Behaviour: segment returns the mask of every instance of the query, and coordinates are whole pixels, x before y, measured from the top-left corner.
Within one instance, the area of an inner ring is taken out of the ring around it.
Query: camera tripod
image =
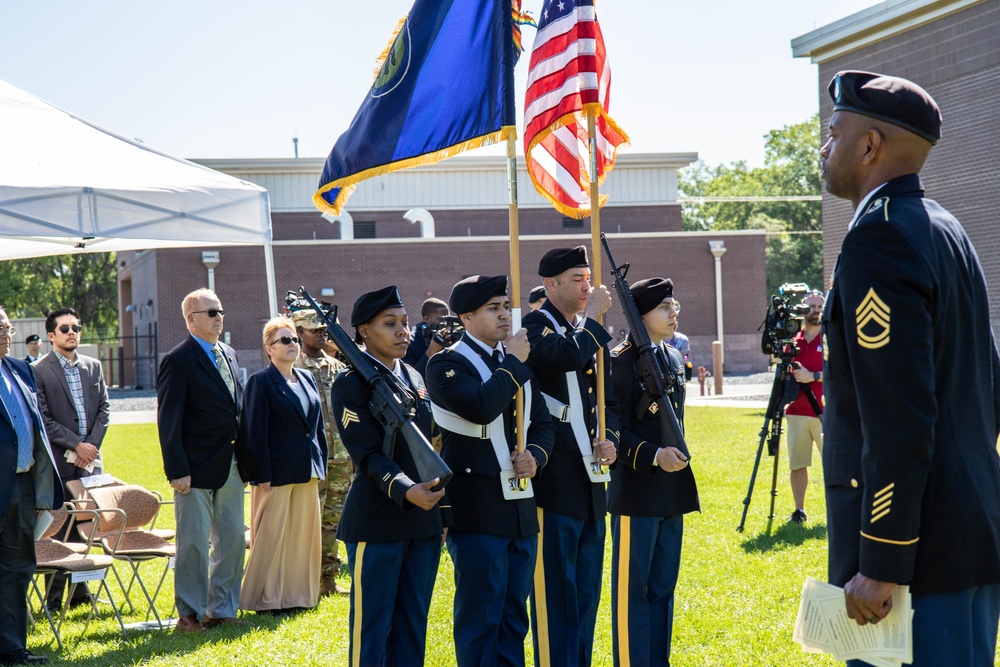
[[[792,371],[794,366],[790,360],[799,352],[794,347],[781,354],[780,361],[776,366],[774,379],[762,429],[759,434],[760,438],[746,498],[742,501],[744,506],[740,523],[737,530],[742,533],[744,528],[765,442],[768,446],[768,454],[774,458],[771,488],[771,500],[767,531],[770,535],[774,514],[781,433],[784,406],[790,401],[786,398],[789,381],[795,383]]]

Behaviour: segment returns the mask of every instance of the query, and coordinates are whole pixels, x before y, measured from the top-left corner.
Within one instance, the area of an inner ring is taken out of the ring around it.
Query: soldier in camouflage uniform
[[[353,464],[331,416],[331,390],[333,382],[337,375],[346,370],[346,366],[325,352],[324,347],[327,343],[325,326],[313,310],[299,310],[290,313],[301,339],[301,353],[294,366],[310,370],[323,394],[323,416],[329,450],[327,477],[319,483],[322,535],[321,594],[335,593],[348,595],[348,590],[337,585],[335,579],[341,574],[341,563],[336,536],[344,503],[353,475]]]

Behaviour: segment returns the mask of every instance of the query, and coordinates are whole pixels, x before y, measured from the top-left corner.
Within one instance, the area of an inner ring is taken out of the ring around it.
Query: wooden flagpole
[[[521,306],[518,213],[517,188],[516,131],[508,133],[507,142],[507,156],[509,199],[508,206],[510,246],[510,296],[512,308],[511,334],[516,333],[521,327]],[[515,405],[516,452],[519,454],[525,451],[524,411],[524,389],[520,388],[516,394]],[[519,479],[518,484],[521,491],[527,488],[528,479]]]
[[[602,248],[600,240],[600,218],[596,122],[596,114],[587,114],[590,170],[590,193],[592,250],[591,254],[592,276],[592,282],[598,284],[602,282],[601,258]],[[605,362],[602,347],[597,350],[597,417],[598,421],[597,436],[598,441],[604,441],[606,437],[604,366]],[[597,322],[603,325],[603,316],[597,316]],[[606,470],[602,465],[602,471]]]

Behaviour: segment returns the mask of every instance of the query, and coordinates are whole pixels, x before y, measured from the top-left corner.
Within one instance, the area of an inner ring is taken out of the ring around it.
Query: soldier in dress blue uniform
[[[443,527],[438,503],[445,492],[431,490],[438,480],[418,482],[417,469],[408,448],[399,436],[391,459],[383,451],[384,429],[370,411],[371,390],[362,376],[352,369],[340,374],[333,383],[332,411],[344,444],[356,467],[356,475],[347,495],[337,537],[346,544],[351,577],[350,648],[349,664],[354,667],[424,665],[428,613],[439,561]],[[364,345],[376,368],[384,375],[395,374],[416,403],[416,424],[430,441],[432,434],[432,414],[422,378],[413,368],[401,362],[409,341],[409,329],[405,309],[395,285],[362,295],[354,305],[351,320],[357,342]]]
[[[612,375],[618,400],[621,429],[618,458],[611,471],[608,505],[612,527],[612,617],[615,666],[669,666],[675,587],[678,579],[683,531],[683,514],[701,510],[696,485],[687,457],[675,447],[662,445],[658,406],[639,385],[634,368],[638,354],[632,334],[612,352]],[[670,279],[653,278],[636,282],[630,290],[652,343],[661,347],[674,387],[668,401],[683,429],[685,389],[684,359],[679,351],[665,343],[677,329],[678,304],[673,297],[673,283]]]
[[[454,473],[443,505],[447,534],[447,546],[455,567],[454,634],[458,666],[525,665],[524,642],[528,628],[527,600],[533,576],[539,527],[530,481],[547,463],[553,443],[554,428],[540,392],[531,384],[532,375],[525,362],[531,349],[524,329],[510,336],[510,304],[506,276],[473,276],[455,284],[450,299],[451,311],[459,315],[466,329],[460,341],[431,358],[427,366],[426,378],[436,421],[442,432],[442,456]],[[524,388],[525,451],[516,453],[516,393]],[[518,480],[528,481],[521,490]]]
[[[839,72],[828,87],[834,102],[829,138],[821,150],[823,176],[830,194],[850,200],[857,210],[842,245],[824,315],[826,402],[823,457],[828,511],[830,582],[845,587],[847,613],[859,624],[876,623],[892,612],[889,596],[896,584],[909,584],[913,599],[914,666],[993,666],[1000,610],[1000,463],[996,446],[1000,423],[1000,365],[992,332],[986,282],[976,253],[959,222],[936,202],[925,198],[918,174],[934,143],[940,138],[941,116],[935,101],[920,87],[905,79],[864,72]]]
[[[592,287],[586,246],[552,249],[541,258],[538,271],[548,298],[542,307],[527,314],[523,321],[531,347],[528,361],[556,425],[555,445],[547,466],[533,481],[540,526],[539,547],[532,597],[532,626],[536,665],[590,665],[595,624],[600,600],[606,527],[606,467],[615,461],[619,422],[610,373],[609,334],[597,320],[611,306],[611,296],[605,286]],[[596,352],[604,349],[607,439],[597,441],[597,397]]]

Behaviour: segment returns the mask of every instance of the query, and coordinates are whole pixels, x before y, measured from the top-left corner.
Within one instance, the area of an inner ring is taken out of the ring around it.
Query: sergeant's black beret
[[[553,249],[544,254],[539,263],[538,274],[542,277],[553,277],[571,268],[585,267],[589,266],[586,246],[581,245],[573,248],[566,247]]]
[[[535,303],[540,300],[546,298],[546,292],[544,286],[537,286],[530,291],[529,296],[529,303]]]
[[[30,343],[35,342],[40,340],[40,336],[37,334],[32,334],[28,336],[27,336],[25,340],[25,343]]]
[[[651,311],[668,297],[673,298],[673,284],[671,280],[656,277],[638,281],[630,287],[630,291],[635,301],[640,314],[643,315]]]
[[[475,275],[458,282],[453,288],[450,296],[449,305],[452,312],[458,315],[475,311],[494,297],[508,295],[508,281],[506,275],[494,276]]]
[[[908,80],[896,77],[861,71],[841,71],[834,76],[829,85],[829,92],[834,103],[834,111],[849,111],[881,120],[901,127],[935,144],[941,136],[941,114],[936,102],[923,88]]]
[[[351,316],[351,326],[355,327],[368,322],[383,310],[404,306],[396,286],[392,285],[376,291],[365,293],[355,301]]]

